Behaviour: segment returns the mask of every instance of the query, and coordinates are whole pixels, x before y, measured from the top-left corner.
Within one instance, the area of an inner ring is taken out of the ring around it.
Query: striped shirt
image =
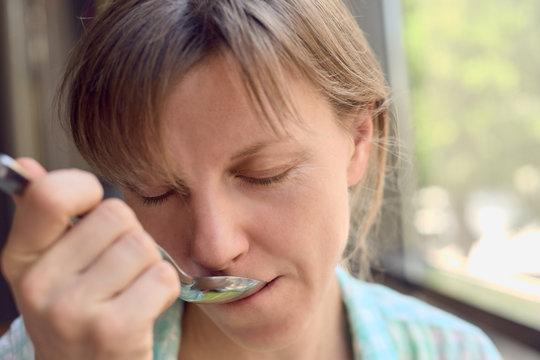
[[[338,268],[336,272],[347,314],[354,356],[355,360],[498,360],[502,359],[493,344],[480,329],[452,315],[411,297],[400,294],[384,286],[362,282],[352,277],[343,268]],[[180,326],[183,310],[183,302],[178,301],[159,317],[154,326],[154,359],[165,360],[177,360],[181,332]],[[13,323],[10,329],[0,340],[0,360],[34,360],[34,353],[32,345],[25,331],[22,319],[18,318]]]

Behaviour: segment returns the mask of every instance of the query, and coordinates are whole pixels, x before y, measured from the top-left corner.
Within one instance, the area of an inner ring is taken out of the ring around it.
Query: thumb
[[[32,179],[40,177],[46,174],[46,170],[35,160],[31,158],[26,157],[16,158],[17,163],[25,170],[25,171]]]

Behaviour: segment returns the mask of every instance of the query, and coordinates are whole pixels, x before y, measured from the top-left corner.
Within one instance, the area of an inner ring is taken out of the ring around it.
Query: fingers
[[[148,268],[127,288],[116,296],[103,303],[89,328],[97,342],[105,349],[107,354],[104,358],[113,358],[121,351],[125,353],[125,349],[130,349],[130,354],[143,354],[152,348],[152,331],[154,322],[160,314],[176,300],[179,292],[179,282],[175,271],[170,264],[160,260]],[[130,336],[125,335],[130,332]]]
[[[6,278],[15,281],[19,278],[24,269],[35,261],[52,245],[56,242],[71,224],[71,218],[89,211],[100,203],[103,195],[103,190],[97,178],[91,174],[78,170],[60,170],[38,178],[32,181],[25,192],[24,196],[19,199],[10,234],[4,251],[2,260]],[[33,170],[36,174],[40,171],[37,166]]]
[[[141,323],[152,322],[175,301],[180,293],[180,283],[176,271],[170,264],[163,260],[155,263],[139,276],[136,281],[110,301],[110,305],[117,309],[122,309],[122,314],[126,317],[120,320],[126,323],[135,325],[134,321]]]
[[[90,300],[98,302],[108,300],[125,290],[129,286],[145,271],[157,262],[161,261],[161,257],[151,237],[145,231],[141,230],[128,233],[111,245],[103,255],[98,258],[80,277],[80,283],[84,285],[84,292],[90,295]]]
[[[177,273],[169,264],[162,260],[153,240],[143,229],[132,210],[123,202],[117,199],[102,200],[103,190],[97,179],[91,174],[76,170],[64,170],[47,173],[32,159],[19,159],[20,164],[32,179],[23,195],[17,199],[18,206],[7,243],[2,252],[2,268],[12,288],[32,342],[43,358],[148,358],[151,354],[153,320],[177,299],[180,289]],[[84,214],[75,226],[71,226],[71,218]]]
[[[47,275],[47,286],[53,288],[63,287],[70,278],[78,276],[83,270],[91,266],[102,253],[107,253],[114,242],[123,237],[129,237],[131,232],[143,232],[142,228],[131,209],[122,201],[118,199],[107,199],[101,203],[91,212],[80,220],[74,227],[70,228],[56,244],[46,252],[32,268],[33,272]],[[114,275],[114,267],[110,267],[108,276]],[[153,239],[146,240],[153,245]],[[56,264],[62,264],[61,268]]]
[[[92,301],[90,296],[75,286],[56,295],[51,302],[41,309],[33,308],[34,313],[30,312],[23,313],[28,330],[36,349],[41,349],[42,354],[49,353],[51,359],[66,358],[80,359],[85,358],[121,359],[150,358],[152,347],[152,330],[155,319],[176,300],[179,290],[179,282],[174,269],[162,259],[148,267],[141,273],[122,291],[104,301]]]
[[[44,262],[40,262],[25,275],[25,280],[22,284],[22,296],[27,299],[34,311],[45,311],[55,303],[68,304],[78,304],[78,308],[91,309],[113,300],[122,293],[129,292],[129,288],[138,282],[140,278],[146,278],[145,273],[161,262],[162,259],[153,240],[147,233],[141,229],[137,231],[131,231],[115,241],[107,248],[81,273],[76,274],[62,273],[63,276],[57,276],[54,268],[60,268],[60,272],[65,267],[61,266],[52,267]],[[172,294],[172,301],[169,296],[164,300],[165,304],[172,303],[178,294],[174,291],[179,287],[179,280],[174,269],[171,274],[173,278],[167,285]],[[152,290],[156,284],[146,282],[146,290],[130,300],[140,304],[144,296],[160,297],[160,293]],[[150,315],[145,318],[155,315],[155,310],[150,309]],[[139,312],[143,312],[143,308],[139,308]],[[51,271],[55,275],[51,276]]]

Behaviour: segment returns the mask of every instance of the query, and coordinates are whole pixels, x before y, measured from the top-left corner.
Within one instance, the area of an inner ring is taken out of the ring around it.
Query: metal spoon
[[[180,298],[185,301],[203,303],[226,303],[246,297],[260,290],[267,282],[247,278],[232,276],[221,276],[193,277],[184,272],[166,251],[158,245],[157,246],[163,258],[163,259],[173,265],[178,272],[181,284],[181,291]]]
[[[253,294],[265,286],[267,282],[233,276],[223,276],[193,277],[184,272],[165,250],[156,244],[164,260],[172,264],[177,271],[181,282],[181,292],[179,296],[180,299],[188,302],[207,303],[225,303],[235,301]],[[25,189],[30,182],[30,178],[18,164],[15,160],[8,156],[0,153],[0,189],[6,193],[11,195],[15,194],[22,195]]]

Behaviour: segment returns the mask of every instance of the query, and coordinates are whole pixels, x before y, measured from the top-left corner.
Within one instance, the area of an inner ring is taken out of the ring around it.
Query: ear
[[[347,170],[347,181],[349,187],[354,185],[360,181],[364,175],[367,168],[371,146],[371,141],[373,134],[373,121],[372,117],[373,111],[373,105],[367,109],[361,111],[354,120],[355,124],[353,130],[353,149]]]

